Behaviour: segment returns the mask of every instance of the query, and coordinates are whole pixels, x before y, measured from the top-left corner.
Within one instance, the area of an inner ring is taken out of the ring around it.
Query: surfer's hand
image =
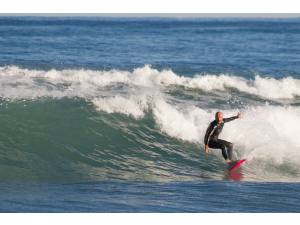
[[[238,112],[237,116],[238,118],[242,118],[242,113],[240,112]]]
[[[205,153],[208,154],[209,152],[209,150],[208,145],[205,145]]]

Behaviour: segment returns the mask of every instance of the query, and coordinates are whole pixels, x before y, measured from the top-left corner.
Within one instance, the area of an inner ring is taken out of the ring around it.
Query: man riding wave
[[[208,128],[207,129],[204,139],[205,148],[205,152],[208,153],[209,152],[209,148],[217,149],[221,149],[222,150],[222,154],[227,163],[231,163],[232,161],[232,157],[233,145],[232,143],[218,138],[224,126],[224,123],[229,122],[238,118],[241,118],[242,114],[240,112],[235,116],[228,118],[223,118],[223,113],[218,111],[215,115],[215,120],[211,122]]]

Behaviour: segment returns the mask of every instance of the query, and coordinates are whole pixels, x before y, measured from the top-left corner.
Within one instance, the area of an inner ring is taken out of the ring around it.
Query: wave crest
[[[201,75],[196,75],[192,77],[179,76],[170,70],[164,70],[160,71],[152,68],[148,65],[145,66],[131,71],[112,70],[108,71],[86,70],[51,70],[47,71],[23,69],[15,66],[0,67],[0,96],[4,98],[19,99],[32,99],[40,97],[52,97],[56,98],[67,97],[81,97],[85,98],[98,97],[99,93],[106,87],[117,84],[126,85],[132,87],[159,89],[174,85],[182,86],[188,88],[196,88],[208,92],[216,90],[226,91],[229,87],[251,95],[255,95],[267,99],[291,99],[300,96],[300,80],[290,77],[286,77],[281,79],[277,79],[266,77],[255,76],[254,80],[248,80],[241,77],[229,75],[215,75],[211,74]]]

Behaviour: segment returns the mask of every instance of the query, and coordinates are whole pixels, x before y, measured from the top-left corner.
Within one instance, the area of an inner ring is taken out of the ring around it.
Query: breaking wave
[[[253,80],[231,75],[200,74],[190,77],[180,76],[169,70],[160,71],[147,66],[130,71],[112,70],[108,71],[78,70],[32,70],[11,66],[0,68],[1,125],[0,150],[1,171],[0,176],[1,180],[53,180],[74,181],[108,179],[133,179],[151,181],[214,179],[227,179],[220,151],[214,149],[210,155],[203,154],[203,138],[205,131],[215,112],[220,110],[224,111],[225,116],[233,116],[240,110],[244,114],[243,118],[226,124],[221,137],[234,143],[235,158],[248,158],[243,175],[245,180],[268,181],[300,181],[300,140],[296,137],[300,132],[300,108],[298,102],[300,94],[300,80],[290,77],[279,79],[257,76]]]

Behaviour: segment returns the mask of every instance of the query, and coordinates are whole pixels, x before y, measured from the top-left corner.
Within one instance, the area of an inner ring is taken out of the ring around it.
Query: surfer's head
[[[223,113],[221,112],[216,112],[215,116],[215,120],[218,122],[222,122],[223,120]]]

